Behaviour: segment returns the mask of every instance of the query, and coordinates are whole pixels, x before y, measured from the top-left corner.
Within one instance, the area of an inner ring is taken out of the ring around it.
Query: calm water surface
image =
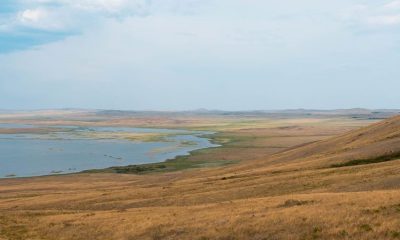
[[[90,169],[99,169],[114,166],[123,166],[127,165],[160,162],[173,158],[180,155],[187,155],[191,151],[199,149],[218,146],[213,144],[208,139],[200,137],[208,132],[199,132],[164,129],[131,128],[109,127],[82,127],[66,126],[64,131],[58,133],[47,134],[0,134],[0,178],[9,177],[22,177],[46,175],[52,174],[77,172]],[[155,142],[141,142],[116,139],[93,139],[76,133],[89,132],[94,132],[119,132],[142,133],[165,133],[169,135],[163,141]],[[18,125],[0,124],[0,128],[35,127],[30,125]]]

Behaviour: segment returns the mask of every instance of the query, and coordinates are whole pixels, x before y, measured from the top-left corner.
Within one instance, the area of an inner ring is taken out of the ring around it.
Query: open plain
[[[192,239],[393,239],[400,239],[400,161],[400,119],[396,111],[378,112],[355,109],[350,111],[312,112],[303,111],[270,113],[251,112],[243,113],[210,112],[180,113],[149,113],[68,111],[37,113],[14,113],[2,114],[0,121],[9,123],[49,125],[154,127],[214,131],[208,137],[221,147],[194,151],[190,156],[178,157],[162,163],[112,168],[67,175],[6,179],[0,179],[0,239]]]

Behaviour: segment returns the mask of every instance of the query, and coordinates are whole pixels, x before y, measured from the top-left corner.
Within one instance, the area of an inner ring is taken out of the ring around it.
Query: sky
[[[309,0],[70,0],[0,0],[0,109],[88,108],[95,109],[156,110],[188,110],[202,108],[228,110],[257,110],[306,108],[310,109],[367,108],[400,108],[400,0],[339,0],[331,1]]]

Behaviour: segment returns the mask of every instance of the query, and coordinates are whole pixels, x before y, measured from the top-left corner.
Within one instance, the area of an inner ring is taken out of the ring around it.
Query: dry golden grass
[[[0,181],[0,239],[191,239],[400,239],[400,160],[355,166],[332,168],[330,164],[380,155],[400,150],[399,138],[400,118],[395,118],[344,134],[348,130],[366,125],[370,122],[345,119],[301,119],[238,121],[222,126],[221,122],[207,123],[220,130],[217,139],[222,142],[226,140],[224,147],[194,155],[190,161],[212,158],[222,160],[242,160],[238,163],[222,167],[194,169],[183,171],[147,175],[101,174],[79,174],[18,179],[4,179]]]

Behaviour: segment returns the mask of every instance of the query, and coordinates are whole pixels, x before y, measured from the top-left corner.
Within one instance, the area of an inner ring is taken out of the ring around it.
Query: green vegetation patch
[[[391,154],[377,157],[368,159],[364,159],[352,160],[344,163],[334,164],[330,166],[333,168],[343,167],[352,166],[362,165],[371,164],[384,162],[400,159],[400,152],[396,152],[396,153]]]
[[[137,165],[119,166],[111,167],[103,169],[96,169],[83,171],[83,173],[110,173],[133,174],[141,174],[158,173],[178,171],[183,170],[196,168],[215,167],[223,166],[236,163],[239,161],[231,160],[227,160],[221,159],[217,156],[213,157],[215,151],[220,151],[225,148],[231,143],[234,136],[219,133],[217,134],[212,134],[202,136],[207,138],[214,144],[220,144],[221,146],[217,148],[206,148],[193,151],[189,155],[185,156],[179,156],[173,159],[168,160],[164,162],[144,164]],[[184,141],[181,145],[189,145],[194,144],[190,141]]]
[[[373,228],[368,224],[363,224],[359,226],[360,229],[367,232],[372,231],[373,231]]]
[[[219,160],[193,160],[190,158],[194,155],[200,154],[201,150],[198,151],[194,152],[193,151],[192,155],[186,156],[179,156],[174,159],[168,160],[164,162],[138,165],[119,166],[102,169],[98,169],[83,171],[85,173],[109,173],[132,174],[143,174],[161,172],[169,172],[182,170],[194,168],[213,167],[221,166],[231,164],[235,161]],[[208,149],[204,149],[205,152]]]
[[[314,203],[314,201],[304,201],[298,200],[291,199],[287,200],[282,204],[277,207],[285,207],[283,208],[289,207],[300,206]]]

